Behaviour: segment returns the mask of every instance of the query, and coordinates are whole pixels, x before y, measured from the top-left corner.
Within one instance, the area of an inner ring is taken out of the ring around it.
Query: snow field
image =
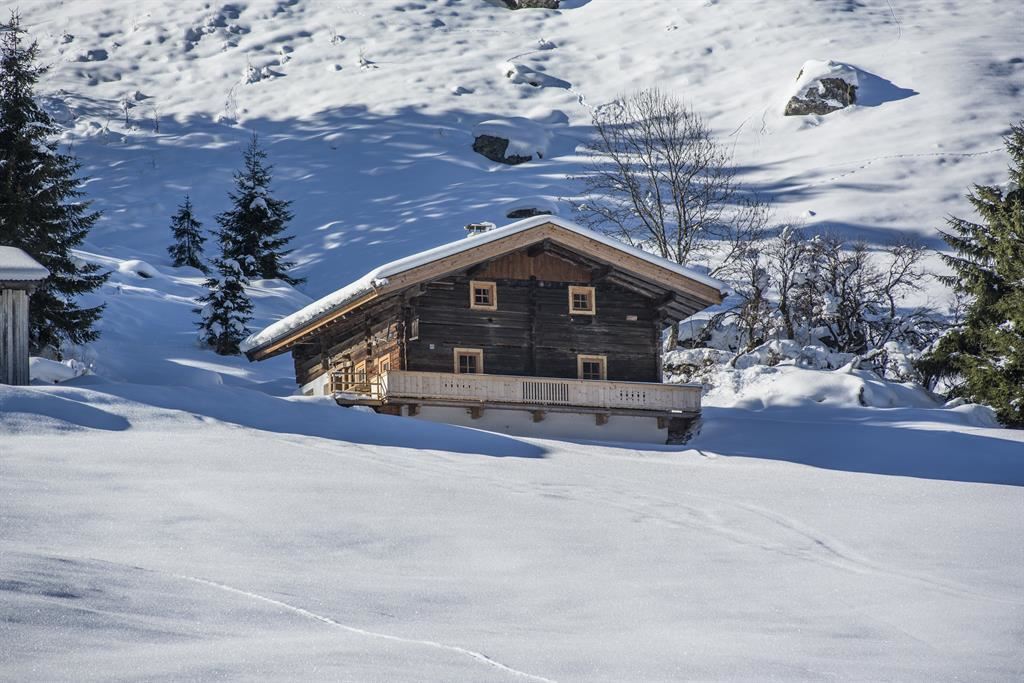
[[[102,384],[2,390],[4,537],[4,612],[4,676],[53,678],[84,670],[86,677],[211,677],[518,680],[516,671],[549,680],[611,680],[880,678],[1006,680],[1021,675],[1020,645],[1014,634],[1024,612],[1021,540],[1017,531],[1024,479],[1020,434],[965,426],[944,410],[819,409],[708,410],[702,435],[685,450],[529,440],[336,409],[325,401],[285,400],[229,387],[201,389]]]

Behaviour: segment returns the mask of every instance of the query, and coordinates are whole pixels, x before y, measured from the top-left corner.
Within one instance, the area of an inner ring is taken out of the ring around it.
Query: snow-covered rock
[[[560,0],[502,0],[507,8],[514,10],[535,8],[538,9],[549,9],[556,10],[560,8]]]
[[[84,50],[76,56],[76,61],[81,62],[93,62],[104,61],[108,59],[108,52],[104,49],[99,48],[95,49]]]
[[[521,206],[523,207],[512,208],[506,213],[506,217],[510,219],[517,220],[542,215],[550,215],[556,212],[548,208],[540,208],[533,206]]]
[[[479,134],[474,138],[473,150],[478,153],[493,161],[509,165],[518,165],[532,160],[532,155],[522,155],[511,152],[509,148],[513,146],[511,140],[501,137],[488,134]]]
[[[543,71],[513,62],[504,62],[499,64],[499,68],[505,77],[514,83],[528,85],[535,88],[551,87],[568,89],[570,85],[568,81],[551,76]]]
[[[714,366],[708,374],[713,384],[708,385],[704,399],[704,405],[756,409],[821,405],[836,408],[916,408],[941,409],[941,404],[928,392],[917,384],[889,382],[866,370],[816,370],[787,365],[772,366],[756,365],[743,368],[732,368],[727,364]]]
[[[791,116],[812,114],[823,115],[841,109],[856,103],[859,84],[858,70],[852,66],[830,60],[824,61],[811,60],[804,63],[797,77],[794,92],[786,104],[784,115]]]
[[[117,268],[120,273],[143,278],[153,278],[160,277],[161,274],[159,270],[145,261],[137,259],[129,259],[119,263]]]
[[[512,118],[486,120],[476,125],[473,130],[474,139],[473,150],[478,153],[495,162],[513,165],[524,163],[535,158],[542,159],[546,154],[553,135],[543,123],[522,117]]]
[[[34,383],[55,384],[67,381],[87,374],[89,370],[86,364],[74,359],[70,359],[63,362],[59,362],[41,357],[31,357],[29,366],[31,379]]]

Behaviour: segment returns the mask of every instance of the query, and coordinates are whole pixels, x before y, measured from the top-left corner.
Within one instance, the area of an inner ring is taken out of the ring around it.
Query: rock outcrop
[[[559,9],[560,0],[502,0],[507,7],[512,10],[533,8],[544,9],[551,9],[555,10]]]
[[[510,143],[509,139],[486,134],[481,134],[476,137],[473,144],[474,151],[493,161],[510,165],[516,165],[532,160],[532,156],[526,156],[514,154],[506,155]]]
[[[540,215],[552,215],[553,212],[549,210],[531,207],[519,208],[509,211],[506,215],[507,218],[517,220]]]
[[[808,61],[804,65],[797,77],[796,91],[785,106],[784,115],[793,116],[814,114],[823,115],[845,108],[856,103],[859,83],[856,69],[848,65],[831,61]]]

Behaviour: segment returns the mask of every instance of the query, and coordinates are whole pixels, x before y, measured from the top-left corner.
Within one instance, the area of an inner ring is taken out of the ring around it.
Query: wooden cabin
[[[621,440],[660,440],[681,435],[700,413],[700,386],[661,383],[662,334],[667,325],[721,301],[723,286],[715,280],[559,218],[544,215],[491,230],[388,264],[247,339],[242,348],[251,361],[291,352],[297,381],[304,395],[333,395],[341,406],[366,405],[385,413],[415,416],[509,432]]]
[[[0,384],[27,385],[30,381],[29,358],[29,301],[31,292],[49,276],[49,271],[22,250],[15,247],[0,246]]]

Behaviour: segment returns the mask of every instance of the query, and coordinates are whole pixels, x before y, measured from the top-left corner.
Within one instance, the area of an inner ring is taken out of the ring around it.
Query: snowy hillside
[[[273,279],[251,282],[256,331],[381,265],[462,237],[469,222],[509,223],[512,210],[537,207],[567,216],[593,109],[634,88],[657,87],[687,99],[733,150],[745,186],[774,201],[776,218],[877,243],[910,234],[939,249],[936,231],[948,214],[970,214],[963,195],[972,183],[1003,183],[1007,160],[999,137],[1022,115],[1024,5],[1012,0],[791,0],[561,0],[561,10],[509,10],[501,0],[141,0],[32,0],[16,4],[49,69],[40,91],[89,180],[84,190],[103,215],[78,254],[112,275],[84,304],[105,303],[98,342],[70,350],[67,365],[33,358],[34,387],[0,387],[0,679],[521,680],[1018,680],[1024,677],[1024,539],[1024,434],[996,428],[985,407],[941,405],[919,387],[885,382],[850,365],[717,367],[699,435],[684,447],[546,441],[341,409],[327,398],[298,398],[288,356],[254,364],[199,348],[194,310],[204,279],[199,270],[170,267],[170,218],[187,192],[207,230],[214,229],[251,133],[258,134],[274,167],[276,197],[293,200],[297,289]],[[807,91],[806,64],[858,82],[858,104],[823,116],[782,116],[789,96]],[[504,166],[472,150],[476,134],[505,135],[527,163]],[[922,297],[941,305],[948,293],[931,280]]]
[[[187,191],[208,228],[226,204],[230,180],[250,131],[261,135],[276,165],[278,194],[296,201],[293,228],[305,294],[316,298],[381,263],[461,236],[463,224],[486,219],[501,224],[510,208],[551,205],[575,190],[564,176],[575,168],[574,150],[593,108],[632,88],[658,86],[687,98],[734,148],[747,185],[774,199],[779,217],[880,242],[903,231],[936,243],[934,230],[948,213],[966,212],[962,194],[970,183],[998,180],[1005,164],[998,137],[1017,114],[1024,68],[1018,37],[1024,11],[1015,3],[992,1],[950,6],[926,0],[893,4],[824,0],[795,9],[782,2],[738,9],[720,2],[632,2],[567,0],[560,11],[507,9],[497,0],[474,2],[294,2],[266,0],[225,4],[37,1],[20,8],[51,69],[42,89],[91,179],[87,190],[104,216],[85,247],[94,259],[116,269],[118,261],[140,259],[159,268],[167,262],[168,219]],[[191,318],[182,294],[199,292],[186,274],[169,273],[169,280],[112,282],[102,293],[111,305],[103,323],[105,341],[81,354],[99,370],[141,380],[146,364],[129,371],[122,360],[140,307],[150,324],[168,323],[167,341],[186,342]],[[783,105],[807,59],[833,59],[855,65],[867,80],[860,106],[823,117],[782,117]],[[521,144],[544,142],[544,157],[514,168],[492,163],[471,150],[474,133],[483,122],[521,131]],[[257,303],[258,326],[306,301],[298,296],[268,290]],[[152,365],[192,353],[185,342],[175,351],[152,349]]]
[[[778,217],[879,242],[910,232],[938,246],[934,231],[948,213],[967,213],[962,196],[970,183],[999,181],[1006,163],[999,136],[1019,113],[1024,64],[1019,38],[1024,11],[1017,3],[994,0],[970,3],[821,1],[748,5],[702,0],[671,2],[563,0],[561,10],[508,10],[498,0],[294,2],[283,0],[159,3],[38,0],[20,7],[51,71],[42,88],[91,180],[86,190],[104,215],[85,246],[92,259],[116,269],[119,261],[140,259],[164,271],[169,218],[186,192],[191,194],[199,218],[212,229],[251,131],[260,134],[275,165],[277,193],[295,201],[292,226],[305,295],[316,299],[379,264],[462,236],[462,225],[483,220],[504,224],[508,210],[531,205],[569,211],[560,198],[573,195],[574,149],[589,124],[591,109],[632,88],[657,86],[686,98],[732,146],[747,186],[773,199]],[[179,351],[151,349],[152,364],[191,354],[186,292],[200,293],[186,273],[167,273],[168,279],[115,278],[102,294],[111,305],[103,323],[104,341],[82,354],[100,370],[141,380],[145,367],[127,370],[120,356],[133,345],[125,329],[147,324],[167,327],[162,344],[174,342]],[[863,84],[860,105],[822,117],[783,117],[782,111],[804,62],[831,59],[856,66]],[[475,131],[518,130],[514,145],[542,150],[543,158],[513,167],[493,163],[471,150]],[[274,290],[259,293],[257,326],[301,305],[305,298]]]

